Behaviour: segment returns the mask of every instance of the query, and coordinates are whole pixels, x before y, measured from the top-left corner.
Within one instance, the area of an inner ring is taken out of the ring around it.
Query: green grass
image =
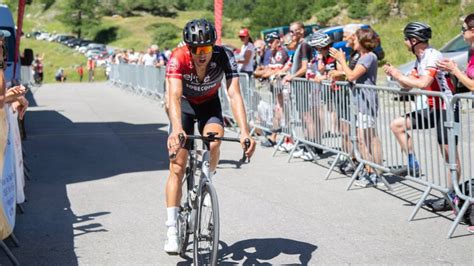
[[[32,39],[28,39],[24,38],[21,43],[21,52],[25,48],[32,48],[35,54],[44,55],[44,83],[55,82],[55,73],[59,68],[63,68],[67,76],[67,81],[75,82],[79,80],[79,76],[76,71],[76,67],[81,64],[86,65],[86,57],[72,49],[58,43],[45,41],[39,41]],[[95,81],[101,81],[105,80],[105,73],[103,68],[97,68],[95,74]]]

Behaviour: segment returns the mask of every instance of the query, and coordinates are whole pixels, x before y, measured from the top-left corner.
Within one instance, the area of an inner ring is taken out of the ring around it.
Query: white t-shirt
[[[431,85],[425,88],[420,88],[429,91],[435,91],[441,92],[446,95],[447,99],[449,100],[453,97],[453,93],[454,87],[450,79],[446,78],[446,73],[437,68],[436,63],[437,61],[443,59],[442,53],[431,47],[425,49],[424,54],[420,58],[416,60],[414,68],[412,71],[411,76],[418,78],[422,76],[428,75],[434,78],[434,80]],[[428,96],[428,104],[430,108],[442,109],[446,109],[445,103],[443,101],[441,106],[438,99],[432,96]]]
[[[252,72],[254,71],[254,66],[255,48],[253,44],[253,43],[250,42],[246,45],[244,44],[241,49],[240,51],[239,58],[241,58],[241,60],[244,60],[246,51],[251,51],[251,56],[249,61],[246,65],[240,64],[238,64],[238,67],[239,71],[243,71]]]
[[[144,55],[142,60],[143,60],[144,65],[147,66],[154,66],[157,62],[156,56],[155,55],[151,55],[147,53],[147,54]]]

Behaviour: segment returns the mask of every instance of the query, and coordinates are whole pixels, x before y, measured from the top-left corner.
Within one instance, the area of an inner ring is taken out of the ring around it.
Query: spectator
[[[135,52],[136,51],[132,48],[128,50],[128,63],[131,64],[137,64],[139,59],[139,54]]]
[[[266,40],[267,44],[271,49],[268,49],[271,53],[270,63],[261,71],[255,74],[263,78],[269,78],[273,81],[275,76],[281,69],[283,69],[289,60],[289,56],[287,54],[285,49],[281,46],[281,42],[279,36],[275,33],[271,33],[266,36]],[[275,145],[277,140],[277,132],[281,131],[281,126],[283,118],[283,95],[281,91],[277,91],[273,89],[273,84],[271,84],[271,90],[276,100],[276,104],[274,112],[274,116],[272,122],[273,126],[272,133],[268,139],[264,142],[262,142],[262,146],[267,147],[271,147]]]
[[[288,64],[278,73],[284,73],[289,69],[289,74],[285,75],[283,79],[283,84],[290,82],[293,79],[299,77],[305,77],[308,64],[312,58],[311,48],[304,40],[305,29],[303,23],[298,21],[299,22],[293,22],[290,26],[290,34],[292,38],[292,43],[296,44],[295,51]],[[309,161],[314,159],[314,155],[322,152],[318,149],[314,149],[314,154],[312,151],[306,150],[306,147],[298,147],[299,151],[297,151],[296,155],[302,153],[301,158]],[[307,105],[297,105],[297,111],[301,112],[305,122],[311,123],[312,118]],[[293,149],[293,145],[289,139],[283,149],[288,151]],[[302,94],[298,93],[296,95],[296,102],[302,102],[304,99]],[[308,132],[308,128],[306,126],[303,131]]]
[[[33,62],[33,67],[34,75],[33,75],[35,83],[40,83],[42,82],[44,77],[43,71],[43,67],[44,53],[42,57],[38,54],[37,53]]]
[[[83,65],[82,64],[78,66],[76,70],[79,76],[79,81],[82,82],[84,73]]]
[[[383,67],[386,74],[390,76],[406,89],[417,88],[430,91],[438,91],[444,94],[449,101],[453,97],[454,87],[446,73],[437,67],[435,64],[443,58],[440,52],[429,45],[429,40],[432,36],[432,31],[430,26],[424,23],[418,22],[410,22],[404,29],[405,44],[409,50],[415,55],[416,59],[414,68],[409,76],[405,76],[395,68],[388,64]],[[437,98],[428,95],[428,109],[417,110],[408,114],[404,117],[400,117],[392,121],[390,127],[401,147],[403,152],[408,155],[408,164],[409,165],[394,173],[401,176],[410,175],[416,177],[420,177],[420,166],[413,149],[413,141],[409,132],[413,129],[423,129],[436,128],[439,147],[442,155],[446,163],[449,163],[448,149],[447,129],[444,124],[447,118],[446,106]],[[444,198],[432,203],[433,210],[437,211],[449,209],[451,205]],[[450,190],[447,196],[454,200],[455,194],[452,187],[451,178],[448,178],[448,186]],[[454,107],[454,118],[455,122],[459,122],[459,109]],[[459,181],[460,173],[460,167],[459,154],[456,155],[458,179]]]
[[[456,76],[456,78],[470,90],[474,92],[474,53],[472,49],[474,44],[474,13],[467,16],[464,20],[462,27],[462,33],[465,41],[471,47],[470,56],[467,67],[465,72],[462,72],[454,61],[449,59],[444,59],[438,60],[437,65],[441,70],[449,72]]]
[[[255,70],[254,75],[255,77],[259,77],[257,73],[260,73],[269,63],[272,53],[270,49],[267,49],[266,41],[260,40],[256,40],[254,44],[256,48],[255,61]]]
[[[380,166],[382,163],[382,158],[381,143],[376,131],[376,121],[378,110],[378,96],[376,91],[362,88],[355,91],[354,96],[357,106],[357,118],[356,122],[358,147],[363,159],[374,162]],[[346,55],[342,50],[330,49],[330,53],[337,61],[341,65],[341,69],[343,70],[348,81],[354,82],[359,84],[376,85],[377,73],[377,56],[373,51],[380,43],[378,36],[371,28],[366,29],[357,29],[354,41],[354,49],[361,55],[354,69],[350,68],[346,61]],[[364,187],[373,186],[378,184],[379,178],[376,169],[367,166],[356,185]]]
[[[172,51],[167,47],[165,47],[163,52],[163,56],[167,59],[165,59],[166,63],[169,59],[171,55]]]
[[[165,59],[163,55],[159,50],[159,49],[158,45],[155,44],[151,46],[152,52],[154,54],[156,61],[154,65],[155,67],[159,67],[167,65],[166,64]]]
[[[7,52],[5,38],[9,37],[10,36],[10,32],[4,30],[0,30],[0,108],[3,108],[5,103],[5,99],[6,83],[5,79],[4,72],[5,71],[7,66],[6,64],[7,56]]]
[[[59,68],[56,73],[55,76],[55,80],[59,82],[65,82],[66,80],[66,76],[65,72],[63,68]]]
[[[346,41],[346,46],[351,48],[351,53],[349,57],[348,65],[351,70],[355,70],[354,69],[360,56],[357,50],[354,49],[354,41],[356,37],[356,33],[360,26],[356,24],[349,24],[343,27],[343,40]],[[350,123],[350,114],[347,109],[346,112],[343,112],[340,121],[340,125],[341,133],[343,140],[343,149],[345,152],[352,153],[352,144],[349,139]],[[357,160],[355,159],[355,155],[352,155],[352,158],[347,158],[341,162],[342,163],[338,166],[340,171],[345,174],[352,174],[355,170],[354,166],[358,164]],[[344,71],[340,69],[340,66],[335,70],[330,71],[328,76],[332,80],[345,80],[346,78]],[[349,106],[351,98],[349,94],[345,93],[343,102],[345,106]]]
[[[147,53],[144,54],[141,60],[141,64],[143,64],[146,66],[155,66],[157,63],[157,59],[155,55],[154,51],[151,47],[147,49]]]
[[[241,48],[239,56],[237,61],[238,65],[239,72],[246,73],[249,77],[253,74],[254,70],[254,65],[255,49],[252,38],[250,36],[248,28],[244,28],[239,31],[239,37],[243,44]]]
[[[87,63],[88,76],[88,80],[89,82],[93,82],[95,78],[94,76],[95,74],[96,63],[94,59],[91,57],[89,57]]]

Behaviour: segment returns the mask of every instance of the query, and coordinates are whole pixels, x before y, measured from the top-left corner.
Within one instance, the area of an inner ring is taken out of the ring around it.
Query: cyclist
[[[404,29],[405,44],[410,51],[416,56],[416,60],[414,68],[410,76],[404,76],[400,71],[389,65],[384,66],[385,73],[395,79],[405,88],[419,88],[425,90],[443,92],[449,101],[453,96],[454,87],[450,79],[445,72],[438,68],[435,63],[443,58],[442,54],[438,51],[430,46],[428,42],[432,35],[432,31],[429,25],[419,22],[410,22]],[[415,177],[420,177],[420,166],[415,156],[413,149],[413,141],[409,133],[410,129],[420,129],[437,128],[437,138],[440,150],[446,162],[449,163],[448,152],[448,139],[447,128],[443,125],[447,118],[446,107],[446,103],[439,101],[437,98],[429,96],[428,101],[429,108],[418,110],[408,114],[404,117],[400,117],[392,121],[390,127],[402,149],[408,156],[408,166],[395,173],[402,176],[409,174]],[[456,107],[454,111],[455,121],[459,122],[459,111]],[[448,178],[449,187],[452,189],[451,180],[452,179]],[[460,172],[459,163],[458,164],[458,180]],[[444,204],[444,199],[440,199],[443,206]],[[447,195],[452,196],[452,192]]]
[[[198,123],[198,128],[200,133],[206,136],[208,132],[216,132],[218,136],[223,136],[224,132],[221,108],[218,92],[223,76],[226,80],[227,90],[234,115],[241,131],[241,144],[244,149],[246,139],[250,139],[250,145],[245,154],[250,157],[253,153],[255,148],[255,143],[250,137],[246,119],[246,115],[243,100],[241,96],[236,62],[232,52],[220,46],[215,45],[217,35],[214,26],[205,19],[197,19],[187,23],[183,31],[183,38],[186,45],[174,50],[167,66],[167,76],[169,83],[169,116],[171,123],[171,130],[167,143],[169,152],[176,155],[175,159],[170,161],[170,173],[167,181],[166,190],[167,218],[166,224],[168,228],[164,250],[169,253],[176,253],[178,249],[178,240],[176,226],[179,202],[181,197],[181,181],[185,170],[188,152],[191,147],[192,143],[187,140],[184,149],[180,149],[180,134],[193,134],[195,119]],[[214,173],[219,159],[219,142],[212,142],[210,149],[211,154],[210,173]]]

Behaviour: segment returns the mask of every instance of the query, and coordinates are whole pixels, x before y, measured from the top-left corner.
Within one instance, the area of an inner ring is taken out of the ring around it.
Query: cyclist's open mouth
[[[198,61],[200,64],[204,64],[206,62],[206,58],[204,57],[200,57]]]

